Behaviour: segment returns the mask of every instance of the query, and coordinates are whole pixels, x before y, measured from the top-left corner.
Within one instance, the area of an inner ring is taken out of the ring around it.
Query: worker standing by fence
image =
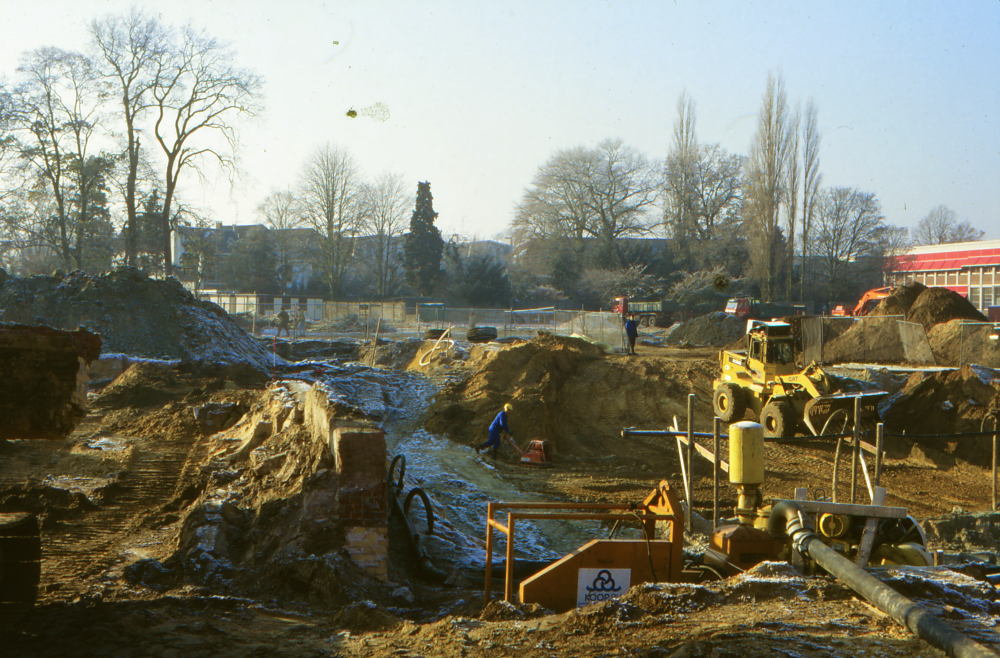
[[[629,315],[629,316],[625,323],[625,331],[628,343],[627,353],[634,355],[635,353],[635,344],[638,334],[638,327],[633,315]]]

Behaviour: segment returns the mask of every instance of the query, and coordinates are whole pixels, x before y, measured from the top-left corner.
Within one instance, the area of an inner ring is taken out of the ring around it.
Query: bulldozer
[[[789,438],[805,428],[814,435],[823,435],[830,429],[844,431],[853,424],[855,399],[861,398],[859,422],[864,427],[878,422],[878,402],[888,394],[884,391],[845,391],[839,379],[829,374],[814,362],[800,370],[796,364],[795,339],[787,322],[747,320],[747,350],[720,351],[721,376],[713,382],[713,406],[715,415],[725,422],[732,423],[742,420],[749,408],[759,417],[766,438]]]

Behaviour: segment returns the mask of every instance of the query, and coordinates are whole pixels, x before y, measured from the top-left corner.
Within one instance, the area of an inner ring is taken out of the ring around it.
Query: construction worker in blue
[[[624,326],[626,335],[628,340],[628,349],[627,353],[632,355],[636,354],[635,349],[635,344],[638,333],[638,327],[633,315],[629,315],[628,320],[626,321]]]
[[[514,409],[510,403],[504,405],[503,409],[495,418],[489,426],[489,439],[476,447],[476,451],[479,452],[488,448],[492,448],[492,456],[495,460],[497,451],[500,445],[503,432],[508,435],[508,440],[517,448],[516,443],[514,443],[508,424],[508,414]]]

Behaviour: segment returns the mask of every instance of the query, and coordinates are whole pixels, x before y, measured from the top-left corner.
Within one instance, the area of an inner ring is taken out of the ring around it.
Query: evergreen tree
[[[441,262],[444,244],[440,231],[434,224],[437,214],[433,209],[433,198],[431,194],[429,182],[420,182],[418,186],[415,208],[411,218],[409,233],[406,237],[403,250],[405,272],[407,282],[418,290],[421,295],[430,296],[441,275]]]

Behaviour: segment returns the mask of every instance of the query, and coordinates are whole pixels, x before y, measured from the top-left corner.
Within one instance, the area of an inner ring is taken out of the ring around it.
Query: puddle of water
[[[113,452],[125,450],[126,446],[119,442],[109,438],[102,438],[84,442],[84,444],[87,448],[109,452]]]

